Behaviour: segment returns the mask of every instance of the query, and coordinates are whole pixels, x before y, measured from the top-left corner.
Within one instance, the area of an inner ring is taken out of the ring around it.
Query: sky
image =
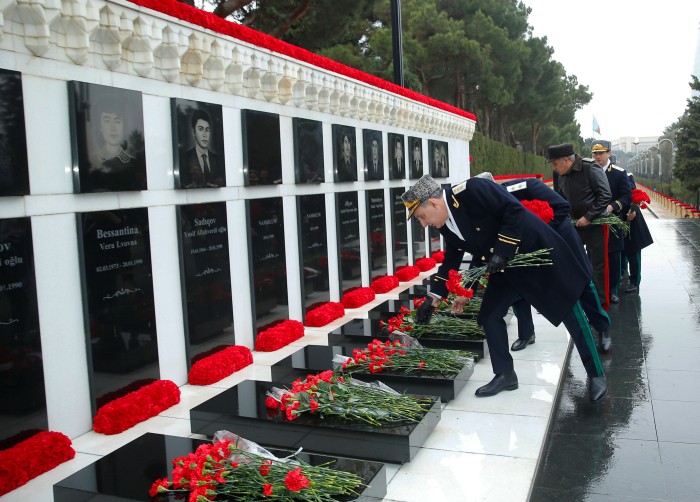
[[[579,83],[588,87],[593,96],[591,102],[576,114],[582,137],[613,140],[624,136],[639,137],[660,136],[665,128],[677,120],[686,109],[700,31],[700,0],[667,0],[661,1],[639,0],[521,0],[532,10],[528,18],[534,36],[547,38],[547,44],[554,49],[553,59],[562,63],[568,75],[575,75]],[[601,134],[593,133],[593,116],[600,126]]]

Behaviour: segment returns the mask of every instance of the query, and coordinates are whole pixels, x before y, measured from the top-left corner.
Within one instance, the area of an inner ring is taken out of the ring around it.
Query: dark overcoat
[[[533,306],[554,325],[559,325],[570,312],[590,280],[586,271],[579,263],[566,242],[553,230],[538,217],[526,209],[518,200],[497,184],[489,180],[473,178],[445,190],[447,205],[464,240],[444,225],[439,229],[446,242],[445,258],[432,282],[431,292],[443,296],[448,295],[445,283],[450,269],[459,270],[465,251],[486,263],[494,253],[512,260],[515,255],[551,248],[549,258],[553,265],[516,268],[506,268],[505,272],[491,275],[482,303],[478,319],[480,324],[495,312],[493,305],[498,304],[498,297],[512,289]]]
[[[630,234],[625,239],[624,248],[629,252],[642,249],[650,245],[654,242],[641,210],[636,211],[636,217],[630,222]],[[628,172],[628,179],[631,189],[637,188],[632,174]]]
[[[609,203],[613,208],[613,214],[625,222],[628,209],[631,202],[631,190],[626,170],[611,163],[605,170],[605,172],[611,192],[611,199]],[[619,229],[610,228],[608,242],[608,253],[622,252],[624,245],[624,233]]]

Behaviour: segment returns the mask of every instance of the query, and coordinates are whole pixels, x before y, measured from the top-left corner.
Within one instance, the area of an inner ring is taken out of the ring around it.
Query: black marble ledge
[[[450,375],[424,374],[417,372],[413,374],[401,374],[388,371],[379,373],[361,372],[354,372],[353,376],[359,380],[369,382],[380,381],[400,393],[438,396],[444,404],[453,399],[464,387],[474,371],[474,361],[462,366],[460,371]],[[311,373],[334,369],[333,358],[336,354],[351,357],[353,349],[360,348],[352,344],[342,345],[324,346],[310,345],[283,359],[271,367],[271,380],[290,382],[298,378],[304,378]]]
[[[266,392],[272,388],[289,386],[283,382],[266,382],[247,380],[190,410],[191,429],[193,434],[201,434],[211,437],[219,430],[234,431],[238,434],[263,446],[294,449],[302,446],[305,451],[385,462],[403,463],[412,459],[440,420],[441,410],[439,399],[431,396],[432,405],[419,422],[389,427],[378,428],[333,418],[322,419],[317,416],[303,414],[293,421],[289,421],[277,414],[271,415],[265,405]]]
[[[147,433],[57,483],[53,486],[54,502],[98,501],[103,502],[132,501],[167,501],[184,500],[173,496],[151,499],[148,492],[154,481],[170,475],[172,471],[172,459],[195,451],[198,446],[209,441],[198,439]],[[333,462],[329,467],[357,474],[367,486],[362,490],[357,498],[339,497],[338,501],[379,502],[385,497],[387,490],[386,466],[382,463],[307,453],[303,450],[298,456],[304,461],[312,465],[317,465]],[[290,450],[271,449],[271,452],[278,457],[285,457],[291,454]]]

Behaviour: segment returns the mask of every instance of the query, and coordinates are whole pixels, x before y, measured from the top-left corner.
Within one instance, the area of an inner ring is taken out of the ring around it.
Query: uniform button
[[[490,251],[492,254],[494,252],[494,248],[490,248],[489,252]]]
[[[479,229],[481,228],[477,227],[475,229],[477,232],[481,230]]]
[[[481,258],[482,261],[485,261],[486,259],[485,255],[484,257],[483,255]]]

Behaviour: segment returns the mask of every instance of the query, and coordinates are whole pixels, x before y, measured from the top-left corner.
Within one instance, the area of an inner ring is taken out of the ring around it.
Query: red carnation
[[[255,342],[255,350],[267,352],[273,351],[285,346],[304,336],[304,327],[301,322],[293,320],[286,320],[258,333]]]
[[[216,382],[253,363],[252,352],[246,347],[242,346],[231,346],[204,358],[194,363],[188,374],[188,382],[192,385],[208,385]]]
[[[376,298],[375,292],[370,287],[363,287],[354,289],[345,293],[341,299],[342,304],[346,308],[358,308],[368,303]]]
[[[417,266],[413,266],[407,265],[409,266],[403,266],[396,269],[395,276],[402,282],[406,282],[410,281],[415,278],[420,274],[420,270]]]
[[[651,202],[649,195],[644,191],[640,189],[634,188],[636,189],[632,189],[632,204],[637,205],[642,209],[646,208],[646,204]]]
[[[545,201],[541,200],[521,200],[522,205],[541,219],[546,223],[549,223],[554,217],[554,213],[549,203]]]
[[[397,277],[390,275],[385,276],[377,278],[370,284],[370,288],[376,293],[379,294],[386,293],[399,286],[399,281]]]
[[[431,258],[437,263],[442,263],[444,260],[444,251],[438,251],[436,252],[431,254]]]
[[[289,490],[294,492],[299,491],[309,486],[310,482],[302,473],[301,468],[297,468],[289,472],[286,476],[284,482],[285,485]]]
[[[263,489],[263,495],[266,496],[271,496],[273,493],[273,487],[271,484],[267,483],[265,483]]]
[[[415,264],[421,272],[425,272],[433,269],[438,264],[433,258],[421,258],[416,261]]]

